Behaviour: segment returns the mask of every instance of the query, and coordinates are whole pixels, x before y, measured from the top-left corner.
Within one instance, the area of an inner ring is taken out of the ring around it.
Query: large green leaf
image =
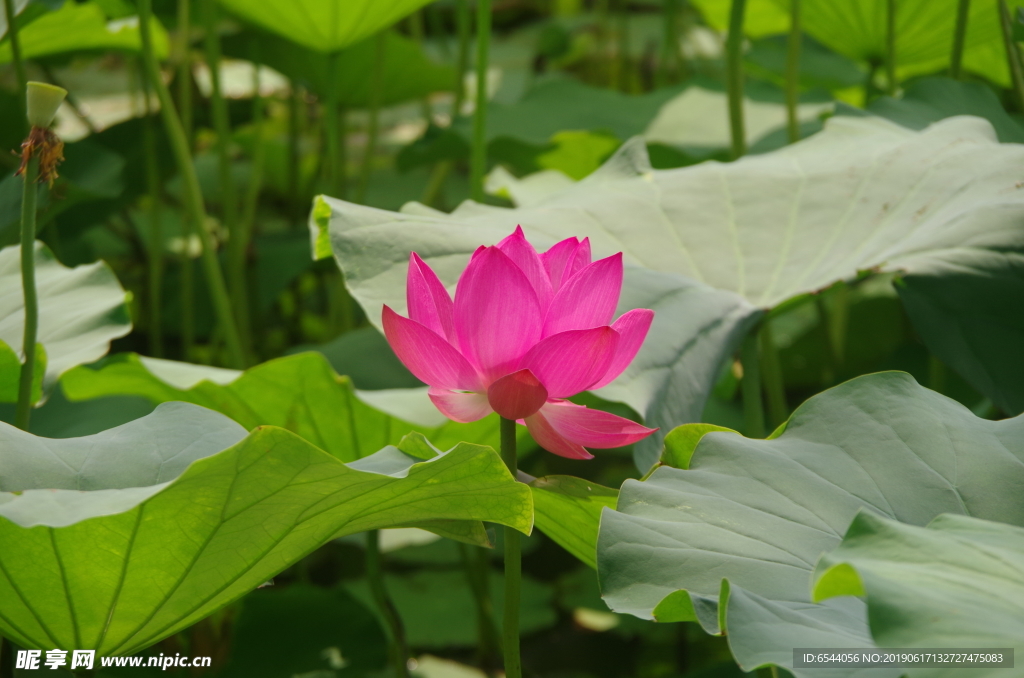
[[[598,570],[605,599],[612,609],[662,621],[698,620],[710,633],[725,633],[738,663],[746,670],[769,663],[789,668],[798,676],[853,675],[856,669],[791,669],[794,647],[872,647],[864,603],[844,596],[815,605],[810,598],[811,575],[818,557],[836,547],[859,510],[915,525],[925,525],[940,513],[954,513],[1024,525],[1020,488],[1024,485],[1024,417],[996,422],[980,419],[954,401],[917,385],[909,375],[892,372],[860,377],[809,399],[792,415],[782,433],[770,440],[750,440],[731,433],[711,432],[701,438],[686,470],[661,466],[646,481],[627,481],[621,489],[617,510],[604,511],[598,545]],[[685,436],[667,442],[687,446],[692,442]],[[900,675],[883,669],[878,675]]]
[[[530,490],[512,478],[493,449],[463,443],[446,453],[422,462],[391,447],[347,465],[288,431],[264,426],[246,436],[244,429],[219,414],[185,403],[168,403],[142,419],[94,436],[60,440],[42,439],[0,424],[5,472],[0,482],[0,538],[6,546],[0,556],[0,632],[24,647],[96,648],[101,655],[131,654],[199,620],[257,586],[330,539],[355,532],[433,520],[492,521],[529,532],[533,521]]]
[[[41,393],[47,394],[62,374],[77,365],[94,361],[107,353],[111,340],[126,334],[131,330],[126,293],[109,267],[101,262],[68,269],[59,262],[45,245],[36,241],[35,250],[36,283],[39,302],[39,323],[37,342],[43,346],[45,357],[45,374],[42,378]],[[0,402],[15,402],[17,394],[24,326],[23,295],[21,280],[20,247],[12,246],[0,250]],[[41,398],[37,391],[34,402]]]
[[[415,42],[390,30],[385,34],[384,59],[380,80],[376,80],[374,68],[369,66],[375,62],[376,38],[363,40],[344,49],[336,56],[334,85],[337,89],[339,102],[342,106],[356,108],[370,106],[375,88],[380,87],[381,104],[389,105],[423,97],[432,93],[452,89],[455,84],[455,70],[431,61]],[[225,55],[248,59],[255,58],[324,97],[331,88],[330,56],[295,44],[283,38],[260,31],[248,31],[227,38],[222,42]],[[253,51],[253,42],[258,43],[257,51]]]
[[[866,600],[872,636],[879,647],[1014,647],[1017,653],[1024,651],[1024,528],[961,515],[940,515],[925,528],[896,522],[865,511],[854,520],[838,548],[822,557],[815,569],[813,597],[818,600],[839,596],[862,596]],[[982,666],[970,674],[979,676],[1024,675],[1024,666],[1009,672],[1003,667],[986,670]],[[940,674],[934,670],[913,675]]]
[[[591,177],[531,204],[513,210],[465,203],[448,216],[413,203],[398,214],[328,199],[318,202],[311,221],[316,255],[334,254],[346,275],[346,283],[373,323],[379,323],[381,303],[403,310],[408,251],[417,250],[451,286],[476,245],[495,242],[519,224],[539,247],[568,236],[590,236],[596,257],[623,251],[628,266],[621,309],[644,306],[657,311],[651,333],[633,365],[600,395],[628,403],[651,424],[665,428],[699,419],[722,360],[733,353],[738,340],[763,310],[870,271],[890,271],[920,279],[942,278],[950,269],[970,263],[994,285],[1005,285],[1013,271],[989,258],[1024,251],[1023,146],[996,143],[990,124],[978,118],[952,117],[917,133],[879,118],[831,118],[822,133],[784,149],[726,164],[711,162],[675,170],[651,170],[642,141],[632,140]],[[966,359],[986,368],[986,379],[968,369],[961,373],[973,385],[1012,413],[1020,410],[1003,392],[1024,398],[1024,380],[1016,379],[1022,352],[977,352],[966,342]],[[952,366],[942,333],[933,331],[944,318],[925,312],[911,315],[926,344]],[[637,444],[638,464],[644,471],[658,458],[659,435]],[[1008,313],[985,317],[1024,345],[1024,335],[1015,335]]]
[[[802,30],[838,53],[863,62],[884,63],[887,51],[887,0],[802,0]],[[942,71],[949,65],[958,0],[905,0],[895,4],[896,51],[899,77]],[[1005,86],[1009,84],[1009,75],[1001,35],[996,4],[987,2],[972,2],[970,6],[965,44],[964,67]],[[789,28],[789,0],[752,0],[748,8],[744,31],[755,37],[784,32]],[[714,27],[724,31],[728,22],[729,0],[693,0]],[[1011,7],[1022,4],[1012,0]]]
[[[155,403],[174,401],[191,402],[223,413],[249,430],[266,424],[286,428],[345,462],[368,456],[388,444],[396,444],[412,430],[426,434],[439,449],[448,449],[464,441],[499,447],[499,422],[496,415],[471,424],[459,424],[445,419],[430,402],[423,389],[394,389],[374,391],[355,391],[349,378],[337,375],[322,354],[309,352],[272,360],[242,372],[125,354],[115,355],[94,366],[84,366],[65,375],[61,383],[67,398],[74,401],[114,395],[139,395]]]
[[[141,52],[141,45],[137,17],[109,22],[101,7],[96,3],[65,2],[61,9],[43,15],[19,31],[22,58],[33,59],[54,55],[85,50],[119,50]],[[153,34],[154,49],[158,57],[165,57],[168,52],[168,36],[161,26],[157,25],[151,28]],[[9,41],[0,45],[0,64],[11,61],[11,50]]]
[[[323,53],[332,53],[356,43],[390,25],[426,4],[431,0],[303,0],[263,0],[256,2],[245,0],[219,0],[221,4],[239,17],[310,49]]]
[[[598,530],[602,509],[615,507],[618,491],[583,479],[570,476],[547,476],[534,479],[530,483],[534,501],[536,527],[574,556],[590,567],[596,568],[596,553]]]

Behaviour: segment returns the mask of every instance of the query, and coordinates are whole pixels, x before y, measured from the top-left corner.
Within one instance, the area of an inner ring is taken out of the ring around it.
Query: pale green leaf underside
[[[887,52],[887,0],[801,0],[801,25],[806,33],[837,52],[864,62],[873,60],[883,62]],[[897,66],[901,78],[944,70],[949,64],[958,0],[903,0],[896,4]],[[987,2],[972,2],[970,6],[964,52],[964,67],[1005,86],[1009,86],[1009,75],[995,4]],[[790,0],[749,0],[744,27],[746,34],[757,37],[788,32]],[[720,31],[727,28],[730,0],[693,0],[709,23]],[[1022,4],[1011,0],[1011,8]]]
[[[749,440],[733,433],[711,432],[701,437],[687,471],[661,466],[645,482],[627,481],[621,489],[617,511],[604,511],[598,545],[598,568],[606,601],[614,610],[650,618],[664,598],[688,590],[696,619],[710,632],[719,632],[717,602],[723,578],[732,586],[727,609],[728,635],[733,653],[745,670],[768,663],[791,668],[793,647],[865,647],[871,644],[864,605],[854,598],[836,598],[817,605],[810,600],[811,574],[820,555],[834,549],[859,510],[922,526],[941,513],[965,514],[1024,525],[1020,488],[1024,486],[1024,417],[996,422],[980,419],[958,403],[921,387],[904,373],[882,373],[858,378],[811,398],[794,413],[782,435],[770,440]],[[797,676],[847,675],[831,667],[826,674],[796,668]]]
[[[101,655],[134,653],[191,624],[251,590],[331,538],[361,531],[425,521],[491,521],[529,532],[533,521],[530,490],[513,479],[493,449],[463,443],[444,454],[422,463],[391,448],[362,460],[357,471],[288,431],[263,426],[229,448],[218,451],[219,443],[240,440],[245,431],[225,418],[189,404],[165,404],[145,418],[91,438],[27,442],[28,434],[6,431],[15,446],[4,451],[11,456],[30,455],[41,468],[40,487],[96,486],[107,474],[90,477],[90,471],[114,464],[125,466],[112,488],[87,490],[18,488],[22,494],[0,493],[0,626],[2,633],[24,647],[96,648]],[[166,481],[160,486],[125,487],[125,483],[141,479]],[[154,445],[152,435],[162,430],[167,436]],[[40,444],[52,453],[39,457]],[[60,510],[65,520],[52,520]]]
[[[337,375],[322,354],[309,352],[272,360],[240,372],[125,354],[113,355],[96,366],[83,366],[65,375],[60,384],[69,400],[83,400],[114,395],[137,395],[154,402],[187,401],[223,413],[249,430],[262,425],[274,425],[291,431],[345,462],[370,455],[388,444],[395,445],[410,431],[422,431],[439,450],[449,449],[461,441],[499,447],[499,422],[496,414],[471,424],[452,423],[439,414],[421,389],[401,389],[357,392],[347,377]]]
[[[126,293],[109,267],[102,261],[69,269],[63,266],[41,242],[35,242],[36,283],[39,302],[39,325],[37,342],[44,347],[47,361],[43,385],[44,396],[53,387],[60,375],[77,365],[94,361],[107,353],[110,341],[131,331]],[[20,368],[9,359],[12,350],[20,363],[24,328],[23,292],[21,282],[20,247],[12,246],[0,250],[0,354],[9,357],[0,361],[0,393],[16,395],[16,389],[8,387],[17,382]]]
[[[547,476],[534,479],[530,484],[533,495],[536,527],[582,562],[592,568],[596,568],[596,548],[600,518],[603,507],[615,507],[618,492],[590,481],[570,476]]]
[[[569,236],[590,237],[596,257],[624,251],[628,269],[620,310],[641,306],[657,311],[651,333],[633,365],[601,395],[626,402],[644,414],[648,423],[666,428],[698,419],[721,362],[756,318],[757,308],[770,308],[796,296],[821,289],[866,270],[898,270],[921,274],[971,258],[976,252],[1024,248],[1024,192],[1019,187],[1024,147],[998,144],[988,123],[978,118],[951,118],[918,133],[877,118],[831,118],[822,133],[784,149],[726,164],[711,162],[674,170],[651,170],[641,140],[630,141],[598,171],[575,185],[525,207],[512,210],[465,203],[449,216],[414,203],[398,214],[324,198],[317,206],[311,226],[319,255],[327,236],[349,286],[373,323],[379,323],[381,304],[403,309],[408,252],[413,249],[426,259],[450,287],[477,245],[494,243],[519,224],[540,248]],[[658,459],[658,435],[637,445],[643,470]]]
[[[22,58],[31,59],[84,50],[118,50],[142,52],[137,17],[109,22],[99,4],[67,2],[60,9],[43,15],[19,31]],[[155,52],[160,59],[167,56],[169,43],[166,31],[155,20],[151,28]],[[6,42],[0,46],[0,63],[11,62],[10,42]]]
[[[879,647],[1014,647],[1019,654],[1024,648],[1024,528],[960,515],[941,515],[924,528],[884,519],[873,513],[862,513],[856,518],[839,547],[821,558],[815,570],[815,598],[843,595],[866,595],[871,632]],[[1003,668],[972,670],[971,675],[987,676],[1020,675],[1020,667],[1015,674]],[[942,675],[935,670],[918,672],[914,675]]]
[[[389,26],[429,2],[429,0],[293,0],[262,0],[258,3],[247,0],[219,0],[222,5],[238,16],[310,49],[324,53],[334,52],[359,41]]]

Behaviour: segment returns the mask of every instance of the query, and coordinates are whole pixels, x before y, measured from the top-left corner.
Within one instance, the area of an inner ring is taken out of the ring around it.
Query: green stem
[[[887,22],[886,53],[887,94],[894,97],[898,90],[897,74],[897,48],[896,19],[897,13],[896,0],[887,0],[887,7],[886,18]]]
[[[323,123],[324,127],[324,136],[327,148],[327,160],[326,165],[329,190],[338,197],[343,199],[346,195],[345,165],[344,154],[345,138],[340,129],[341,125],[338,85],[338,66],[340,58],[340,52],[334,52],[328,56],[328,89],[324,107]]]
[[[458,39],[458,47],[456,71],[455,93],[451,118],[452,122],[461,115],[461,111],[465,98],[465,77],[469,64],[469,59],[471,32],[471,15],[468,0],[457,0],[456,13],[456,19]]]
[[[630,67],[631,44],[630,35],[629,9],[628,0],[620,0],[619,13],[619,32],[620,41],[618,53],[619,60],[618,73],[618,90],[627,93],[631,93],[633,89],[633,71]]]
[[[477,35],[477,50],[475,67],[476,77],[476,103],[473,119],[473,135],[470,170],[471,198],[478,202],[484,202],[484,175],[486,171],[487,149],[486,125],[487,107],[487,78],[489,59],[489,46],[491,27],[491,0],[478,0],[476,21]]]
[[[520,653],[519,623],[521,568],[520,535],[514,528],[505,526],[504,531],[504,546],[505,590],[503,622],[503,647],[505,674],[507,678],[521,678],[522,673]],[[502,418],[500,426],[501,456],[513,478],[517,477],[516,424],[514,420]]]
[[[784,380],[777,348],[774,341],[770,318],[765,318],[760,331],[762,373],[771,427],[776,427],[785,421],[789,415],[785,391]]]
[[[760,356],[758,334],[757,330],[752,330],[743,340],[741,352],[741,361],[743,369],[743,376],[741,382],[746,436],[750,438],[763,438],[765,434],[765,416],[762,395]]]
[[[187,140],[180,120],[174,108],[168,91],[160,76],[160,70],[155,58],[150,30],[151,0],[138,0],[140,32],[143,45],[143,54],[148,75],[157,92],[165,127],[183,182],[186,204],[190,217],[197,227],[203,247],[202,255],[207,281],[215,312],[224,334],[232,366],[242,369],[245,365],[244,352],[233,314],[222,271],[216,254],[214,240],[207,226],[207,215]]]
[[[15,426],[27,431],[29,427],[32,405],[32,395],[36,362],[36,346],[39,314],[34,265],[35,235],[39,161],[38,156],[33,156],[29,161],[24,174],[24,180],[21,219],[21,237],[20,252],[24,307],[24,326],[22,347],[25,361],[21,364],[18,396],[15,419]]]
[[[256,335],[252,330],[251,309],[249,305],[247,266],[248,251],[255,225],[256,212],[262,187],[265,157],[264,132],[264,100],[260,93],[260,65],[258,59],[254,58],[253,84],[254,90],[252,105],[252,125],[254,130],[253,147],[249,185],[243,198],[242,212],[238,222],[239,239],[244,245],[232,249],[229,254],[232,258],[231,267],[239,278],[237,283],[244,292],[244,298],[247,303],[240,309],[240,325],[248,331],[252,337]],[[251,341],[247,347],[251,351],[255,350]]]
[[[802,37],[801,16],[801,0],[790,0],[790,10],[791,22],[787,48],[786,75],[785,79],[788,135],[790,143],[794,143],[800,139],[800,125],[798,115],[798,110],[800,87],[800,58]]]
[[[950,65],[950,77],[959,80],[962,75],[962,61],[971,0],[959,0],[958,5]]]
[[[460,553],[476,609],[478,636],[479,664],[490,674],[501,645],[494,621],[488,578],[490,564],[488,556],[483,549],[459,543]]]
[[[391,635],[392,643],[392,656],[396,676],[403,678],[409,678],[408,662],[409,654],[404,627],[396,609],[387,592],[384,581],[379,544],[379,530],[371,530],[366,533],[366,562],[368,582],[376,604],[383,617]]]
[[[158,155],[152,116],[149,78],[143,74],[143,88],[146,112],[143,124],[143,142],[145,153],[147,187],[149,194],[149,214],[150,228],[148,253],[149,265],[148,275],[149,331],[149,351],[153,357],[163,357],[162,324],[161,312],[163,275],[163,238],[161,218],[161,203]]]
[[[374,160],[379,133],[379,114],[383,99],[385,55],[387,33],[382,31],[376,36],[373,75],[370,92],[368,131],[358,190],[354,201],[361,204],[365,202]]]
[[[192,150],[192,89],[193,81],[190,51],[190,0],[178,0],[177,9],[177,17],[178,31],[176,37],[176,48],[178,59],[178,83],[177,94],[183,132],[190,155]],[[182,353],[184,360],[190,361],[194,352],[195,336],[195,300],[194,265],[189,253],[189,246],[195,227],[189,215],[186,213],[181,215],[181,237],[184,245],[180,262],[181,279],[180,290]]]
[[[302,103],[298,82],[290,79],[288,101],[289,106],[288,121],[288,191],[290,211],[294,228],[300,228],[302,220],[299,192],[300,188],[299,170],[300,148],[300,114]]]
[[[8,28],[7,32],[10,44],[12,61],[14,65],[18,87],[21,115],[18,119],[22,121],[26,120],[24,107],[26,106],[27,78],[26,71],[22,55],[18,30],[18,21],[14,6],[14,0],[4,0],[5,11]]]
[[[728,34],[726,42],[726,71],[728,101],[733,159],[738,159],[747,152],[744,119],[744,79],[742,50],[744,37],[743,30],[746,0],[732,0]]]
[[[841,360],[833,329],[832,315],[828,310],[823,295],[820,293],[813,296],[819,318],[819,325],[821,332],[822,340],[825,344],[827,357],[824,371],[822,375],[822,387],[827,388],[834,384],[840,368]]]
[[[424,15],[426,10],[422,9],[414,12],[408,18],[411,37],[420,49],[422,49],[425,36],[425,20]],[[425,95],[420,101],[421,111],[424,121],[428,126],[433,122],[433,115],[429,97]]]
[[[238,206],[230,154],[231,129],[226,99],[223,94],[220,72],[221,54],[218,7],[216,2],[203,2],[204,43],[208,68],[210,73],[212,117],[216,136],[215,146],[218,158],[220,203],[223,225],[227,235],[227,280],[233,309],[243,348],[247,355],[251,352],[248,301],[245,267],[245,254],[250,244],[237,219]]]
[[[1022,66],[1020,52],[1013,38],[1012,29],[1012,21],[1009,9],[1005,0],[999,0],[1000,19],[1005,47],[1015,95],[1021,111],[1024,111],[1024,66]]]
[[[678,0],[663,0],[663,42],[658,74],[658,86],[666,86],[677,76],[679,58],[678,13]]]

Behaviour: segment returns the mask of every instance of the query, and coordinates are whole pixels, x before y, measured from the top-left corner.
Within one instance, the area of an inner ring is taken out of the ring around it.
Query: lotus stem
[[[370,178],[379,134],[379,115],[383,100],[384,88],[385,55],[387,35],[386,31],[381,31],[375,38],[375,50],[372,81],[370,89],[369,115],[367,141],[361,171],[359,187],[355,201],[361,204],[365,203]]]
[[[741,350],[741,361],[743,369],[743,376],[741,381],[745,427],[746,436],[750,438],[763,438],[765,434],[765,415],[762,394],[760,356],[758,335],[758,331],[753,330],[744,338]]]
[[[340,55],[337,51],[328,56],[328,88],[324,110],[324,129],[327,151],[328,184],[331,190],[338,197],[343,199],[346,195],[346,185],[345,134],[341,132],[343,114],[340,112],[338,87],[337,80]]]
[[[221,213],[224,228],[228,235],[227,250],[227,278],[232,305],[243,349],[247,354],[251,352],[249,318],[249,304],[245,268],[245,255],[248,249],[249,242],[245,232],[238,219],[238,204],[232,172],[229,144],[231,140],[230,122],[220,76],[221,54],[220,36],[218,30],[218,7],[216,2],[203,2],[204,43],[208,68],[210,73],[212,117],[216,136],[216,149],[218,160]]]
[[[160,76],[160,70],[155,58],[150,30],[151,0],[138,0],[140,27],[145,64],[150,80],[155,88],[161,105],[161,112],[166,130],[183,182],[186,204],[190,217],[197,227],[202,244],[202,257],[208,285],[217,319],[221,326],[228,350],[231,367],[245,368],[245,356],[221,269],[215,250],[215,243],[207,225],[207,217],[189,146],[181,121],[174,108],[167,88]]]
[[[456,68],[455,94],[451,118],[453,122],[461,115],[462,106],[465,100],[465,75],[468,69],[471,32],[471,15],[468,0],[457,0],[456,13],[456,19],[458,38],[458,52]]]
[[[409,678],[408,660],[409,654],[404,627],[397,611],[387,592],[383,577],[382,561],[379,544],[379,530],[371,530],[366,533],[366,564],[368,580],[373,597],[389,629],[392,641],[392,658],[394,663],[395,673],[398,678]]]
[[[29,159],[24,175],[23,197],[22,201],[20,255],[24,305],[23,353],[25,361],[21,364],[18,396],[15,418],[15,426],[25,431],[29,429],[31,415],[39,312],[34,267],[34,250],[39,169],[39,156],[34,156]]]
[[[898,89],[897,72],[897,50],[896,27],[896,17],[897,13],[896,0],[887,0],[886,21],[887,21],[886,54],[887,94],[890,96],[895,96]]]
[[[487,151],[486,122],[488,98],[487,93],[487,79],[489,60],[489,46],[491,27],[491,0],[478,0],[476,23],[477,35],[477,50],[475,67],[476,79],[476,103],[473,119],[473,135],[470,170],[471,198],[479,203],[484,201],[484,176],[486,169]]]
[[[265,159],[264,130],[264,100],[260,93],[260,65],[258,59],[253,57],[253,83],[254,91],[252,105],[252,123],[254,131],[253,148],[251,163],[250,181],[243,199],[242,211],[238,224],[238,229],[241,241],[245,243],[245,247],[234,248],[230,253],[237,260],[231,263],[240,278],[239,284],[245,288],[248,301],[248,279],[246,267],[246,260],[254,229],[260,193],[262,188]],[[241,309],[245,316],[240,319],[241,326],[252,332],[251,308],[248,303]],[[255,348],[250,341],[247,349],[254,352]],[[254,53],[258,48],[258,43],[254,43]]]
[[[292,79],[289,83],[288,106],[288,184],[289,210],[294,228],[301,227],[302,218],[299,194],[300,112],[302,103],[298,83]]]
[[[1000,20],[1013,88],[1020,110],[1024,111],[1024,66],[1022,66],[1020,52],[1014,40],[1012,32],[1012,21],[1009,9],[1005,0],[999,0]]]
[[[783,376],[778,352],[773,335],[770,318],[766,318],[760,331],[762,374],[770,421],[773,429],[785,421],[789,415]]]
[[[800,139],[800,124],[798,116],[798,109],[800,89],[800,59],[802,38],[801,15],[801,0],[790,0],[790,11],[791,23],[788,37],[785,86],[786,90],[787,124],[789,142],[794,143]]]
[[[163,238],[161,218],[161,202],[160,179],[157,154],[158,152],[153,125],[150,95],[151,85],[147,76],[143,72],[143,90],[146,116],[143,123],[143,143],[145,150],[146,178],[149,195],[149,217],[150,227],[148,256],[149,260],[148,283],[149,322],[150,326],[148,341],[150,353],[155,357],[163,357],[162,324],[161,314],[163,271]]]
[[[678,21],[679,7],[679,0],[664,0],[663,7],[663,16],[664,28],[662,51],[659,67],[658,78],[658,86],[666,86],[678,75],[679,51]]]
[[[744,76],[742,59],[744,14],[747,0],[732,0],[726,48],[726,71],[728,103],[732,144],[732,156],[734,160],[744,156],[747,149],[746,144],[744,118]]]
[[[4,4],[12,59],[18,84],[19,100],[24,105],[28,82],[20,44],[20,37],[18,33],[18,20],[14,5],[14,0],[4,0]]]
[[[959,0],[958,5],[951,56],[950,67],[950,77],[957,80],[961,79],[962,75],[962,61],[971,0]]]
[[[495,626],[488,579],[489,568],[488,557],[482,548],[474,547],[459,543],[460,553],[476,609],[477,620],[479,660],[481,665],[490,674],[493,660],[497,656],[501,643]]]
[[[178,108],[187,145],[191,155],[192,145],[192,87],[193,81],[190,51],[190,0],[177,0],[177,20],[178,28],[176,36],[178,95]],[[187,362],[194,352],[195,336],[195,299],[194,266],[189,253],[189,246],[195,227],[188,214],[181,214],[181,235],[183,246],[180,262],[180,290],[182,355]]]
[[[520,652],[519,621],[521,574],[520,532],[507,525],[504,529],[504,569],[505,591],[503,617],[503,653],[506,678],[521,678],[522,672]],[[516,478],[518,470],[516,444],[516,421],[502,417],[500,426],[501,456],[513,478]]]

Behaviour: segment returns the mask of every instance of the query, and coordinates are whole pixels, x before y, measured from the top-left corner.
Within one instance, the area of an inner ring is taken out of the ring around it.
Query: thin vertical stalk
[[[211,98],[212,116],[216,140],[215,146],[218,158],[220,203],[223,226],[228,235],[227,244],[227,283],[243,350],[248,354],[251,350],[250,344],[251,332],[249,325],[249,304],[244,264],[249,243],[238,222],[238,206],[230,155],[231,128],[226,100],[223,93],[221,78],[221,49],[218,23],[219,19],[217,2],[202,2],[206,59],[211,81]]]
[[[20,45],[20,37],[18,33],[18,21],[14,6],[14,0],[4,0],[5,11],[7,22],[12,61],[14,65],[18,87],[21,112],[20,121],[25,121],[24,110],[27,88],[27,76]]]
[[[746,0],[732,0],[726,48],[726,75],[733,159],[738,159],[746,153],[746,145],[744,115],[744,79],[742,50],[743,46],[743,30]]]
[[[451,118],[453,122],[461,115],[462,106],[465,100],[465,77],[469,64],[470,41],[472,32],[471,19],[471,14],[468,0],[457,0],[456,11],[456,19],[458,39],[458,46],[456,70],[455,94]]]
[[[377,606],[383,616],[389,630],[392,642],[391,652],[396,676],[400,678],[409,678],[408,661],[409,653],[403,624],[395,606],[389,596],[384,582],[379,543],[379,530],[371,530],[366,533],[366,563],[368,583]]]
[[[486,170],[487,150],[486,122],[488,97],[487,96],[487,79],[489,60],[489,46],[491,27],[491,0],[478,0],[476,21],[477,37],[477,48],[475,68],[476,76],[476,103],[473,120],[473,134],[470,169],[471,198],[479,203],[484,201],[484,175]]]
[[[494,621],[489,584],[489,557],[482,548],[459,543],[461,557],[476,609],[478,637],[479,662],[489,675],[502,645]]]
[[[327,173],[329,190],[340,198],[346,197],[345,163],[342,157],[345,143],[344,135],[340,133],[341,119],[339,102],[338,81],[338,72],[340,53],[334,52],[328,56],[328,89],[325,102],[323,119],[324,133],[327,149]]]
[[[177,0],[177,21],[176,48],[178,59],[177,85],[178,107],[185,139],[190,155],[193,146],[192,137],[193,118],[192,103],[192,89],[193,81],[190,51],[190,29],[191,25],[190,10],[191,0]],[[190,360],[194,351],[195,337],[195,287],[194,264],[189,253],[189,246],[195,227],[188,214],[184,212],[181,216],[181,237],[184,245],[180,262],[181,281],[180,290],[182,353],[185,360]]]
[[[260,63],[254,56],[253,86],[254,90],[252,105],[252,125],[254,130],[253,147],[250,165],[250,180],[242,202],[242,209],[238,224],[239,236],[246,246],[236,248],[230,251],[229,256],[236,258],[231,264],[234,269],[240,272],[240,283],[246,291],[246,300],[248,301],[249,278],[246,265],[249,245],[252,241],[259,198],[263,183],[265,156],[264,133],[264,100],[260,92]],[[241,326],[248,329],[254,338],[252,314],[252,310],[247,302],[242,311],[245,315],[241,320]],[[250,340],[247,348],[255,353],[256,348]],[[259,47],[254,46],[254,52]]]
[[[505,526],[503,534],[504,538],[504,567],[505,591],[503,617],[503,645],[504,665],[506,678],[521,678],[522,672],[520,652],[519,621],[521,574],[521,556],[519,532],[513,528]],[[516,421],[502,417],[500,425],[501,456],[513,478],[517,478]]]
[[[425,23],[424,14],[427,9],[422,9],[409,14],[409,26],[411,37],[420,49],[422,49],[425,37]],[[433,119],[433,115],[429,97],[428,95],[424,95],[420,101],[421,111],[426,124],[431,124]]]
[[[1012,29],[1012,20],[1006,0],[999,0],[998,3],[1003,37],[1014,91],[1020,110],[1024,111],[1024,67],[1021,62],[1021,54],[1013,38]]]
[[[618,55],[619,59],[618,74],[618,90],[629,94],[633,89],[633,72],[630,66],[631,43],[628,0],[620,0],[619,13],[619,46]]]
[[[603,81],[608,88],[614,88],[616,76],[614,72],[614,65],[618,63],[612,59],[610,32],[610,0],[596,0],[595,10],[597,15],[598,51],[599,56],[597,78]]]
[[[180,120],[173,106],[168,89],[160,77],[160,70],[155,58],[150,30],[151,0],[138,0],[140,32],[146,69],[151,82],[155,88],[161,105],[161,112],[167,133],[183,183],[186,204],[190,217],[197,227],[202,244],[202,256],[206,277],[216,316],[223,332],[232,366],[240,368],[245,367],[245,357],[223,275],[215,250],[215,243],[207,225],[207,217],[198,181],[192,161],[190,149]]]
[[[790,0],[790,9],[791,23],[788,39],[785,83],[787,115],[787,126],[789,142],[794,143],[800,139],[800,125],[798,115],[798,111],[800,88],[800,59],[802,38],[801,13],[801,0]]]
[[[382,31],[376,36],[373,75],[370,91],[368,131],[358,190],[354,201],[365,204],[379,133],[379,116],[384,94],[384,83],[385,53],[387,36],[386,31]]]
[[[772,332],[771,319],[766,317],[760,331],[761,369],[771,428],[774,428],[786,420],[789,414],[781,365],[778,352]]]
[[[143,124],[143,143],[145,151],[147,189],[149,194],[149,225],[150,229],[148,254],[149,264],[148,276],[149,332],[148,342],[151,355],[155,357],[163,357],[162,317],[161,313],[163,274],[164,265],[163,256],[163,238],[161,212],[161,197],[159,167],[150,92],[151,86],[148,78],[143,71],[142,78],[146,113]]]
[[[958,5],[951,56],[950,67],[950,77],[959,80],[962,76],[962,61],[971,0],[959,0]]]
[[[292,226],[296,228],[301,226],[301,217],[299,191],[300,187],[299,172],[300,146],[300,113],[302,102],[298,83],[292,79],[289,83],[288,106],[288,183],[289,211],[292,217]]]
[[[39,314],[34,265],[37,194],[38,190],[39,158],[35,154],[28,162],[24,176],[23,196],[21,213],[20,256],[24,306],[24,322],[22,347],[25,361],[21,364],[18,396],[14,425],[23,430],[29,429],[36,362],[36,346]]]
[[[894,97],[898,90],[897,73],[897,45],[896,22],[897,9],[896,4],[897,0],[887,0],[886,19],[887,23],[886,46],[886,60],[887,94]]]
[[[757,330],[751,330],[744,339],[741,350],[741,361],[743,369],[743,376],[741,381],[745,427],[746,436],[750,438],[763,438],[765,434],[765,417],[762,393],[759,341]]]
[[[678,22],[678,9],[679,0],[663,0],[663,41],[657,81],[659,86],[664,86],[668,84],[678,75],[679,51]]]

